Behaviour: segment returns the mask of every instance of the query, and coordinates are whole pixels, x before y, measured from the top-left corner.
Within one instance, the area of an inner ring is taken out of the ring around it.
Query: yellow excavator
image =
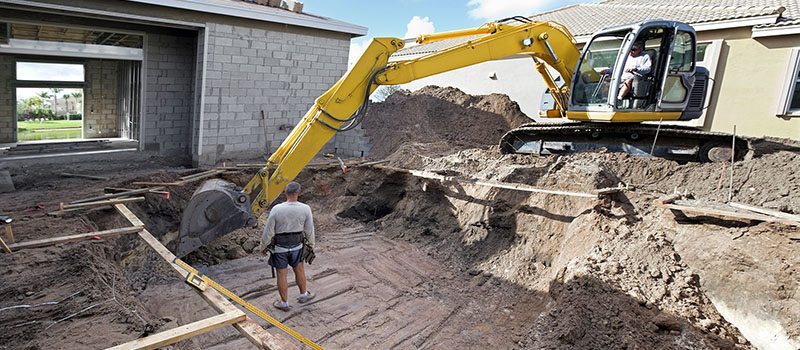
[[[716,161],[742,157],[747,147],[746,141],[726,135],[667,125],[671,122],[696,119],[702,116],[708,88],[708,70],[695,64],[696,34],[691,26],[677,21],[655,20],[605,29],[595,34],[581,52],[567,29],[555,22],[541,22],[518,16],[485,24],[477,28],[420,36],[415,40],[420,44],[460,37],[475,37],[463,43],[417,58],[390,62],[390,56],[407,44],[400,38],[375,38],[352,68],[332,87],[316,100],[310,109],[260,171],[241,189],[230,183],[218,179],[207,181],[194,194],[183,214],[176,256],[182,257],[203,245],[244,226],[252,226],[284,189],[336,133],[356,128],[366,115],[370,96],[380,85],[397,85],[444,72],[514,55],[529,55],[548,88],[548,106],[539,116],[570,121],[565,123],[530,123],[510,131],[500,140],[500,149],[507,153],[566,153],[601,147],[614,151],[686,160]],[[637,74],[627,95],[618,96],[626,61],[633,46],[643,47],[643,53],[649,56],[651,68],[647,74]]]

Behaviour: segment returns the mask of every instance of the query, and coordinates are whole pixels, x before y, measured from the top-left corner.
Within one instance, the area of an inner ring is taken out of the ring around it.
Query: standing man
[[[291,307],[288,302],[288,266],[292,267],[300,294],[296,301],[303,304],[314,298],[315,294],[308,291],[302,258],[303,254],[304,238],[311,249],[315,243],[315,235],[311,207],[298,201],[301,185],[296,182],[291,182],[284,188],[287,201],[274,206],[270,211],[267,222],[262,235],[260,251],[265,253],[269,250],[271,252],[270,263],[277,271],[277,283],[280,299],[273,303],[274,308],[284,311],[289,311]]]

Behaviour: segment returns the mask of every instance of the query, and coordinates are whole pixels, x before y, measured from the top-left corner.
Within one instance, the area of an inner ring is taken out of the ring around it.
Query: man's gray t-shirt
[[[267,222],[265,226],[261,241],[262,246],[269,245],[276,233],[300,232],[304,232],[304,237],[308,240],[309,246],[313,248],[315,243],[315,236],[313,220],[311,209],[308,205],[300,202],[285,202],[274,206],[270,211]],[[297,250],[301,248],[302,244],[296,246],[288,249],[283,247],[275,246],[273,252],[277,253]]]

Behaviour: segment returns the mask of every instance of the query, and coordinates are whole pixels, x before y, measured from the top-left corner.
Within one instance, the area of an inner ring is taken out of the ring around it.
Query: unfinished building
[[[16,101],[19,88],[83,89],[83,121],[78,138],[112,140],[137,149],[165,155],[183,155],[197,164],[212,164],[227,158],[263,155],[275,150],[317,96],[329,88],[346,70],[350,38],[366,34],[366,28],[332,19],[250,2],[234,1],[195,2],[194,1],[84,1],[64,3],[57,1],[2,1],[0,25],[0,88],[0,145],[11,147],[26,143],[18,139]],[[329,149],[345,156],[362,155],[364,139],[351,134],[332,141]],[[25,64],[51,65],[51,77],[28,77],[18,73]],[[76,79],[62,78],[58,72],[76,68],[84,75]]]

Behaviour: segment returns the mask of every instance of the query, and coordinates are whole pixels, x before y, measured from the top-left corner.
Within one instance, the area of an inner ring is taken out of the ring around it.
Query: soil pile
[[[382,159],[392,153],[405,142],[444,142],[454,149],[459,149],[483,146],[495,145],[506,131],[530,121],[520,110],[519,105],[505,95],[499,94],[476,96],[469,95],[456,88],[428,86],[414,92],[397,92],[388,97],[384,102],[372,104],[362,125],[371,144],[370,157]]]

